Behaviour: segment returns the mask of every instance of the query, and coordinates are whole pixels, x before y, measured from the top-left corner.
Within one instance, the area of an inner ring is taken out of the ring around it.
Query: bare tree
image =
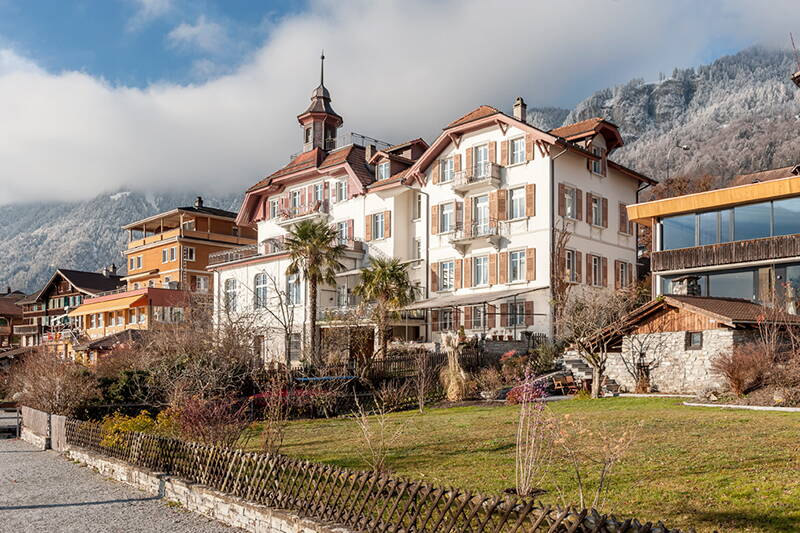
[[[423,413],[427,397],[435,385],[436,368],[431,354],[428,350],[421,348],[416,348],[413,353],[416,376],[414,382],[416,391],[417,403],[419,412]]]
[[[551,293],[553,313],[553,319],[555,327],[555,337],[558,338],[561,336],[558,330],[563,322],[562,318],[564,310],[568,302],[571,289],[573,285],[570,280],[566,265],[566,250],[572,234],[569,230],[567,222],[563,218],[557,226],[553,228],[553,252],[551,264]]]
[[[399,417],[390,417],[397,404],[396,400],[398,396],[404,395],[403,385],[387,383],[374,392],[374,404],[371,413],[355,396],[357,411],[354,416],[365,447],[363,458],[372,470],[376,472],[388,472],[388,457],[392,446],[406,431],[411,420],[411,416]]]
[[[536,492],[544,477],[546,468],[551,456],[554,433],[551,418],[547,412],[543,399],[546,395],[544,388],[535,382],[535,378],[530,373],[526,378],[520,400],[520,407],[516,439],[515,460],[516,490],[520,496],[533,496]]]
[[[627,372],[634,381],[636,393],[651,393],[652,386],[650,377],[653,370],[659,367],[664,357],[668,336],[660,331],[659,327],[652,322],[648,322],[629,332],[623,339],[623,349],[620,356]]]

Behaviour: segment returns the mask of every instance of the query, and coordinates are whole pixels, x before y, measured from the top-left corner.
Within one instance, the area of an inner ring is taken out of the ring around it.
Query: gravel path
[[[0,532],[59,532],[190,532],[194,533],[217,532],[233,533],[240,530],[230,528],[196,514],[167,506],[164,501],[124,484],[104,478],[90,469],[73,463],[51,451],[38,451],[26,443],[18,440],[0,439]]]

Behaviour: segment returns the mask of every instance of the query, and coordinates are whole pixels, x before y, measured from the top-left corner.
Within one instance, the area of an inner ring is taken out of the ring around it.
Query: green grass
[[[638,428],[636,442],[612,473],[611,484],[602,509],[621,517],[636,517],[643,521],[663,520],[668,526],[686,529],[752,532],[800,531],[800,414],[689,408],[674,399],[619,398],[599,400],[574,400],[551,403],[549,407],[556,415],[570,414],[571,418],[590,428],[617,434],[626,428]],[[514,485],[514,447],[518,407],[478,407],[428,409],[424,414],[400,413],[392,415],[393,424],[406,424],[405,430],[392,446],[388,465],[395,474],[439,485],[452,486],[495,493]],[[346,419],[296,421],[289,424],[283,450],[287,455],[359,469],[365,468],[364,447],[355,421]],[[556,461],[542,487],[549,491],[540,498],[546,503],[559,503],[555,483],[572,490],[574,485],[563,461]],[[598,444],[585,442],[590,448]]]

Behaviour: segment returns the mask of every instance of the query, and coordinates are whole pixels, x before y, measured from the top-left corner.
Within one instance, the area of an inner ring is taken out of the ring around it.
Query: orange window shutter
[[[431,292],[435,292],[439,290],[438,287],[438,263],[434,262],[430,262],[430,288]]]
[[[592,200],[593,196],[591,193],[587,193],[586,196],[586,222],[590,224],[592,224]]]
[[[508,159],[509,151],[509,141],[501,141],[500,158],[500,165],[505,166],[509,165],[509,157]]]
[[[471,197],[466,197],[463,203],[464,207],[463,212],[463,230],[466,232],[471,232],[472,220],[472,201],[473,201]]]
[[[489,194],[489,223],[491,227],[496,226],[496,222],[498,219],[498,191],[491,191]]]
[[[500,189],[502,190],[497,191],[497,220],[506,220],[508,217],[507,197],[508,198],[509,191],[505,189]]]
[[[508,325],[509,303],[502,303],[500,306],[500,323],[502,327],[507,327]]]
[[[468,288],[472,286],[472,258],[468,258],[463,260],[463,271],[462,284],[464,288]]]
[[[471,329],[472,327],[472,306],[468,306],[464,308],[464,323],[465,329]]]
[[[455,224],[457,228],[463,227],[464,218],[463,220],[464,212],[464,202],[454,202],[455,206]]]
[[[620,273],[620,265],[622,262],[618,260],[614,260],[614,277],[615,289],[619,290],[621,286]]]
[[[458,172],[462,170],[462,165],[461,154],[455,154],[451,157],[453,157],[453,164],[454,172]]]
[[[456,259],[454,265],[455,270],[454,277],[454,289],[458,289],[462,287],[462,277],[463,259]]]
[[[496,323],[496,307],[493,305],[487,305],[487,320],[488,328],[494,328]]]
[[[627,263],[628,283],[629,287],[635,284],[637,280],[637,273],[636,273],[634,265],[630,263]]]
[[[391,211],[387,210],[384,213],[384,236],[387,238],[391,237]]]
[[[529,133],[530,134],[526,134],[525,141],[525,146],[526,160],[531,162],[534,158],[534,140],[533,135]]]
[[[497,145],[496,141],[490,141],[488,147],[488,152],[489,162],[494,163],[497,161],[496,157]]]
[[[433,184],[438,184],[440,181],[440,171],[441,161],[437,160],[433,162],[433,166],[431,172],[431,179]]]
[[[489,275],[489,284],[493,285],[497,284],[497,254],[490,254],[488,263]]]
[[[604,287],[608,287],[608,261],[606,257],[602,257],[601,259],[602,279],[602,284]]]
[[[439,206],[434,204],[431,208],[431,231],[434,235],[439,233]]]
[[[531,247],[526,250],[526,279],[529,281],[534,281],[536,278],[536,249]]]
[[[583,264],[582,253],[576,251],[575,254],[576,278],[576,283],[582,283],[583,278],[582,267]],[[587,281],[589,275],[587,272]]]
[[[437,310],[432,310],[431,313],[431,327],[432,331],[439,331],[440,327],[439,320],[439,311]]]
[[[618,205],[618,219],[619,231],[622,233],[627,233],[628,227],[626,216],[626,210],[624,205],[620,202]]]
[[[602,216],[602,227],[607,228],[608,226],[608,199],[606,198],[602,198],[601,202]]]
[[[365,217],[365,240],[367,241],[371,241],[372,239],[372,215],[368,215],[366,216]]]
[[[354,237],[354,221],[353,219],[349,219],[348,221],[347,219],[347,225],[348,239],[353,241]]]
[[[501,252],[499,255],[499,283],[508,283],[508,252]]]
[[[590,285],[594,284],[596,280],[594,278],[594,272],[592,266],[593,260],[592,262],[593,254],[586,254],[586,283]]]
[[[526,205],[526,217],[535,216],[536,212],[535,205],[535,184],[530,183],[525,185]]]
[[[559,216],[566,216],[566,208],[565,187],[563,183],[559,183],[557,188],[558,192],[558,212]]]
[[[473,161],[473,148],[468,148],[466,152],[466,166],[468,173],[472,173]]]
[[[533,301],[526,301],[524,305],[525,313],[525,325],[530,326],[534,324],[534,308]]]

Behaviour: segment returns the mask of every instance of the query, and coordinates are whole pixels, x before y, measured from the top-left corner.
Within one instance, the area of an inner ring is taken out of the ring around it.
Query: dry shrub
[[[552,421],[546,410],[546,406],[543,400],[547,395],[543,386],[534,382],[529,376],[522,386],[521,403],[518,421],[515,456],[516,492],[522,496],[532,496],[541,491],[539,487],[544,477],[551,456],[554,431]]]
[[[232,395],[209,399],[196,396],[188,398],[177,411],[178,422],[182,436],[191,441],[228,448],[235,447],[242,433],[249,424],[247,413],[247,405],[237,403]]]
[[[88,402],[99,395],[95,379],[85,368],[71,361],[38,349],[14,365],[9,373],[8,384],[9,391],[14,399],[24,405],[50,413],[71,416]]]
[[[388,457],[393,444],[404,434],[412,417],[406,416],[399,418],[393,418],[389,416],[395,409],[397,398],[406,393],[401,387],[395,384],[387,383],[374,393],[374,403],[372,411],[367,410],[358,399],[357,394],[355,398],[357,410],[354,417],[360,432],[364,446],[362,453],[363,459],[374,472],[384,473],[388,471]]]
[[[478,390],[490,399],[497,399],[501,390],[505,384],[503,377],[497,369],[493,367],[488,367],[480,370],[476,375],[476,379]]]
[[[772,367],[773,358],[769,351],[760,343],[749,343],[736,346],[727,352],[720,355],[712,361],[712,371],[724,378],[732,393],[740,397],[762,386]]]

